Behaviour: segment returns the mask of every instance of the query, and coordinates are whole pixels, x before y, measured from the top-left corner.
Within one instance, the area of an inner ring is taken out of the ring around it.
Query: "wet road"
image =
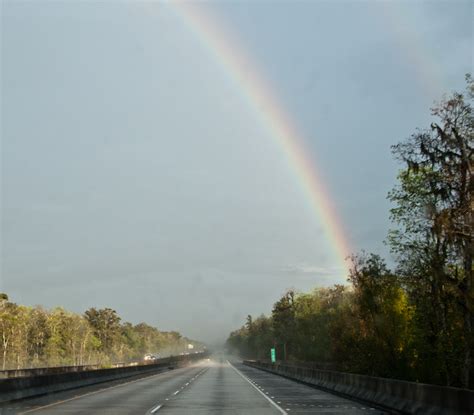
[[[6,404],[0,407],[0,414],[72,414],[76,415],[103,414],[127,415],[143,414],[176,415],[194,414],[198,415],[211,414],[235,415],[240,414],[270,415],[275,414],[383,414],[380,410],[327,393],[302,384],[237,363],[231,364],[226,361],[205,361],[192,366],[118,384],[105,384],[98,386],[78,389],[14,403]]]
[[[381,415],[387,413],[372,406],[344,398],[276,375],[240,364],[234,364],[237,369],[255,386],[279,405],[287,414],[337,414],[350,415],[355,414],[360,415],[364,414],[369,415]]]

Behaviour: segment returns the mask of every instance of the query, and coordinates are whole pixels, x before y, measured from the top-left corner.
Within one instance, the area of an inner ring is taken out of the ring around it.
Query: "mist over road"
[[[383,414],[380,410],[274,375],[249,367],[237,362],[230,362],[222,358],[206,360],[191,366],[117,384],[111,383],[73,390],[7,404],[0,406],[0,414],[76,414],[113,414],[117,415],[156,414],[182,415],[189,414],[243,414],[269,415],[276,414]]]

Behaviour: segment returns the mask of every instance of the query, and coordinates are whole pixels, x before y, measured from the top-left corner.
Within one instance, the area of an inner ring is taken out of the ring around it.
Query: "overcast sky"
[[[2,248],[0,290],[8,293],[13,301],[24,304],[60,305],[79,313],[92,306],[115,308],[124,319],[134,322],[146,321],[163,329],[174,329],[205,341],[224,340],[229,331],[241,325],[246,315],[269,312],[274,301],[289,287],[301,291],[343,282],[333,249],[282,153],[222,66],[170,4],[154,3],[94,1],[2,1],[2,76]],[[304,136],[310,159],[317,165],[345,227],[345,238],[357,252],[363,249],[389,256],[383,241],[389,227],[387,193],[394,183],[398,167],[391,157],[390,146],[430,123],[429,108],[443,93],[463,88],[464,73],[473,71],[472,1],[377,2],[373,1],[315,1],[227,1],[199,3],[199,8],[233,35]]]

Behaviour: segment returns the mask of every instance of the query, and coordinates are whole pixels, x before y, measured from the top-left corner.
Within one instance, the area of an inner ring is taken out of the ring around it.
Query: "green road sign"
[[[271,348],[271,362],[274,363],[276,362],[276,350],[275,348]]]

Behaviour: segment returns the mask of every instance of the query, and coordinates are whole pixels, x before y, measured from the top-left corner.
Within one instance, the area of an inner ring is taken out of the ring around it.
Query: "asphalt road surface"
[[[168,415],[210,414],[235,415],[253,414],[258,415],[293,414],[356,414],[377,415],[385,413],[378,409],[353,401],[265,372],[236,363],[232,364],[224,360],[216,361],[210,360],[188,367],[120,383],[110,383],[53,394],[38,398],[24,400],[0,406],[0,415],[20,414],[57,415],[61,414],[88,415],[94,414],[135,415],[147,414]]]

